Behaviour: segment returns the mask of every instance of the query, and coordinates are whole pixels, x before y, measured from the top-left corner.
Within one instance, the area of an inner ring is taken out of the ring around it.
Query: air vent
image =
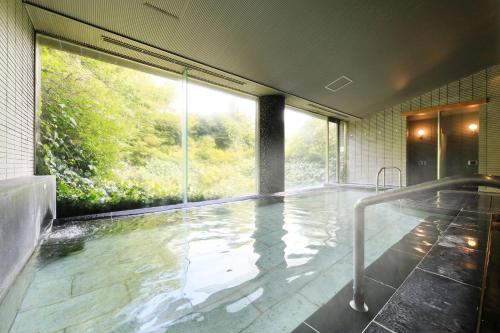
[[[180,17],[170,12],[155,5],[149,2],[145,2],[142,4],[146,7],[151,9],[168,16],[178,20],[179,18]]]
[[[333,92],[337,92],[340,90],[353,82],[351,79],[343,75],[334,81],[325,86],[325,88]]]
[[[226,88],[232,91],[236,91],[241,93],[245,95],[251,95],[257,97],[259,96],[245,90],[241,89],[237,89],[236,87],[227,85],[222,83],[219,80],[218,82],[194,75],[190,74],[189,77],[203,82],[211,84],[218,87]]]
[[[330,109],[320,106],[310,103],[307,105],[310,106],[310,107],[330,113],[335,114],[343,118],[347,118],[343,113]]]
[[[143,48],[138,46],[133,45],[122,41],[105,36],[101,36],[103,41],[112,44],[132,50],[144,54],[172,63],[185,67],[189,69],[193,70],[215,77],[240,85],[245,85],[245,82],[238,80],[232,78],[224,75],[209,71],[203,68],[181,61],[175,59]]]

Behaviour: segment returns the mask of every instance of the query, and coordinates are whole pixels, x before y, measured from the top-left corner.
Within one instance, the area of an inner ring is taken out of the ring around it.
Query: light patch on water
[[[258,288],[257,290],[246,296],[251,302],[253,302],[260,298],[264,293],[264,289],[262,288]]]
[[[239,300],[227,306],[226,307],[226,311],[229,313],[236,313],[242,310],[246,307],[250,305],[251,301],[245,297],[244,297]]]

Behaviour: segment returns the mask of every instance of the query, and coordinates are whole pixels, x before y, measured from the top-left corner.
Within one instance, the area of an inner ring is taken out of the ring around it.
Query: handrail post
[[[354,217],[354,231],[353,229],[354,242],[353,261],[354,259],[353,278],[353,300],[350,301],[350,306],[355,310],[359,312],[367,312],[369,307],[365,304],[364,289],[364,241],[365,225],[364,221],[365,215],[365,206],[359,203],[355,206]]]
[[[377,174],[376,181],[376,193],[378,193],[379,183],[379,178],[381,173],[383,172],[383,187],[385,190],[386,184],[386,170],[389,169],[395,169],[398,171],[399,175],[399,188],[402,188],[402,172],[400,168],[395,166],[384,166],[380,168]]]
[[[384,180],[385,178],[385,168],[387,167],[384,167],[380,168],[377,174],[376,181],[376,193],[378,193],[379,182],[379,178],[381,173],[384,172]],[[385,184],[385,179],[384,182]],[[385,185],[384,186],[385,188]]]

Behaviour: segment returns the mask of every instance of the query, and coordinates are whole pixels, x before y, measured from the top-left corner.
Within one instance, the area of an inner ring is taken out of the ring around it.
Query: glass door
[[[438,144],[437,135],[438,129],[437,114],[414,116],[407,118],[407,185],[413,185],[428,181],[437,179],[437,150]]]
[[[439,150],[440,166],[439,174],[441,178],[457,175],[470,175],[478,172],[479,123],[479,111],[472,109],[462,109],[464,110],[445,111],[441,112],[440,119],[440,145]]]

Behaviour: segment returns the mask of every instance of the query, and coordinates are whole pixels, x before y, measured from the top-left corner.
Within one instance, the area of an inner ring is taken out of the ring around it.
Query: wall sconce
[[[420,129],[417,131],[417,135],[420,140],[422,140],[424,137],[425,133],[424,129]]]
[[[475,134],[477,133],[478,125],[474,123],[472,123],[468,125],[469,130],[473,133],[471,134]]]

